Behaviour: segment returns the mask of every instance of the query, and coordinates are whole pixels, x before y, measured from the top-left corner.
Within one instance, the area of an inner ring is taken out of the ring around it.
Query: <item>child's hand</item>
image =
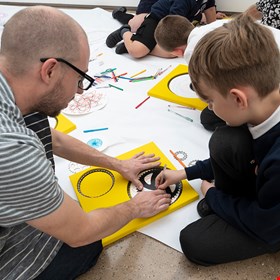
[[[227,17],[227,15],[221,12],[217,12],[216,15],[216,19],[222,19]]]
[[[206,181],[208,180],[203,180],[201,184],[201,190],[203,195],[205,196],[207,192],[210,188],[215,187],[212,182]]]
[[[169,170],[167,169],[163,171],[156,177],[156,181],[155,181],[157,189],[165,189],[169,186],[173,184],[175,184],[184,179],[186,179],[186,173],[184,169],[180,170]]]
[[[143,22],[147,13],[143,13],[141,14],[136,15],[131,19],[130,19],[128,23],[131,28],[131,32],[134,33],[135,33]]]

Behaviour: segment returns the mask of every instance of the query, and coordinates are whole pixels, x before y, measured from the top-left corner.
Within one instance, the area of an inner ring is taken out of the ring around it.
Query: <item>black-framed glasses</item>
[[[83,90],[88,90],[91,86],[95,85],[95,79],[90,76],[83,71],[78,68],[69,62],[62,58],[53,58],[55,59],[59,62],[60,62],[64,63],[70,67],[75,71],[80,74],[82,78],[80,79],[78,83],[78,87]],[[41,58],[40,61],[43,62],[44,62],[51,58]]]

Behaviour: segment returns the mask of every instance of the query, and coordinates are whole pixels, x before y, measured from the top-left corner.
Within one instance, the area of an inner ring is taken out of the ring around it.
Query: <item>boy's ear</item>
[[[247,108],[248,106],[248,100],[247,96],[243,91],[239,89],[234,88],[229,91],[229,95],[235,103],[238,108],[243,109]]]
[[[182,49],[184,48],[179,47],[175,48],[172,52],[171,51],[172,55],[179,57],[183,57],[184,55],[184,51],[186,50]]]

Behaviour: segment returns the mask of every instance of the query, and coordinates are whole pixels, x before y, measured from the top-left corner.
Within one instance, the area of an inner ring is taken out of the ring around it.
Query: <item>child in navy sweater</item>
[[[212,265],[245,259],[263,254],[276,252],[280,250],[280,114],[280,96],[279,92],[280,74],[280,58],[279,49],[272,33],[269,29],[253,21],[250,17],[242,15],[208,33],[198,43],[191,57],[189,65],[189,73],[193,87],[201,99],[208,103],[208,107],[219,117],[228,124],[217,128],[211,137],[209,144],[210,158],[206,160],[197,162],[195,166],[186,168],[182,170],[166,170],[157,177],[158,188],[163,189],[170,185],[183,179],[191,179],[202,178],[201,190],[205,198],[200,201],[198,205],[199,214],[202,218],[187,226],[180,232],[180,241],[182,249],[187,258],[196,263],[203,265]],[[163,178],[165,183],[160,184]]]

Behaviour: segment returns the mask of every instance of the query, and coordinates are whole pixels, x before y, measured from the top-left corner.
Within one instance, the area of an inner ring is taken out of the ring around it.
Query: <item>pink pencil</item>
[[[149,96],[145,99],[135,107],[135,109],[139,108],[142,104],[146,102],[146,101],[151,97]]]

